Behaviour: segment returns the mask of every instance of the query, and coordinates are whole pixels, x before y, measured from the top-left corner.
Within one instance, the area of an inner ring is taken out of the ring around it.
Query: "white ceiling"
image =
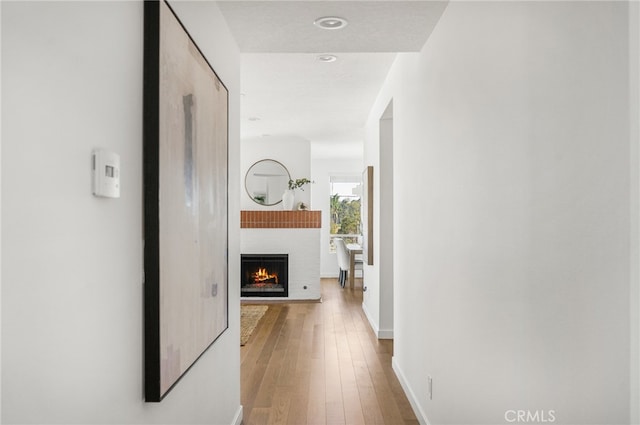
[[[313,53],[336,52],[385,52],[420,51],[442,11],[442,3],[431,1],[228,1],[218,3],[242,52],[251,53]],[[316,19],[324,16],[338,16],[348,19],[348,26],[341,30],[322,30],[312,24]]]
[[[242,137],[247,138],[261,137],[266,134],[274,136],[300,137],[318,143],[344,142],[349,143],[362,141],[361,130],[369,111],[395,57],[394,53],[375,54],[371,53],[358,53],[338,54],[339,59],[332,63],[317,62],[315,54],[275,54],[243,54],[241,79],[243,96],[241,100]]]
[[[371,107],[395,57],[395,52],[420,51],[446,6],[446,2],[433,1],[222,1],[218,4],[242,53],[242,72],[241,135],[242,139],[267,138],[311,140],[313,151],[326,157],[334,156],[339,157],[361,155],[363,137],[362,130]],[[322,30],[313,25],[314,20],[324,16],[340,16],[350,21],[346,28],[339,30]],[[338,61],[323,64],[315,59],[321,53],[338,55]]]

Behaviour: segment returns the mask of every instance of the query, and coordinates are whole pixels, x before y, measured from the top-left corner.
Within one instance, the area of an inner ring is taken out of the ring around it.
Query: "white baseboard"
[[[393,329],[379,329],[377,324],[373,321],[368,311],[365,303],[363,301],[362,308],[364,313],[374,333],[378,339],[393,339]]]
[[[231,425],[242,425],[243,417],[243,407],[241,404],[238,409]]]
[[[380,329],[378,332],[378,339],[394,339],[393,329],[389,330],[390,329]]]
[[[430,425],[426,413],[422,409],[415,394],[411,388],[405,376],[397,362],[395,357],[392,357],[392,367],[408,399],[417,418],[421,425]]]
[[[362,308],[365,315],[370,325],[373,330],[375,335],[378,335],[378,331],[379,331],[377,324],[372,319],[367,308],[366,304],[363,302],[362,304]]]

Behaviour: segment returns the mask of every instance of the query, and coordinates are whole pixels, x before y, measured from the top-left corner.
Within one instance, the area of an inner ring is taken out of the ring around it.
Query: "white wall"
[[[330,176],[347,175],[361,176],[363,168],[362,163],[362,158],[333,159],[323,158],[312,158],[312,167],[311,172],[313,183],[312,202],[314,209],[322,211],[322,218],[320,260],[320,269],[321,277],[330,278],[338,277],[338,266],[335,252],[330,252],[330,204],[329,200],[330,196]]]
[[[636,2],[630,2],[629,25],[629,55],[630,61],[629,66],[630,100],[630,150],[631,184],[630,196],[631,204],[631,239],[630,312],[630,327],[631,355],[630,376],[631,380],[630,403],[631,407],[630,422],[635,424],[640,423],[640,285],[635,284],[640,280],[640,262],[634,260],[640,257],[640,230],[638,220],[634,219],[640,215],[640,76],[640,4]]]
[[[393,339],[393,327],[394,277],[393,273],[394,263],[394,226],[393,222],[394,200],[393,187],[394,183],[393,166],[393,143],[394,139],[392,99],[388,99],[388,104],[378,116],[370,119],[378,124],[369,124],[367,131],[366,164],[374,166],[373,203],[373,238],[374,244],[373,255],[374,259],[372,265],[363,265],[364,284],[366,291],[363,295],[363,310],[375,334],[382,339]]]
[[[367,123],[364,150],[363,167],[373,166],[373,265],[363,264],[363,284],[367,289],[363,294],[363,310],[375,334],[379,335],[380,325],[380,283],[381,279],[380,268],[380,182],[380,120],[386,107],[393,99],[388,95],[383,95],[383,91],[389,91],[385,84],[378,99],[385,99],[386,103],[381,111],[377,111],[381,102],[377,101]]]
[[[393,105],[391,102],[379,122],[379,138],[380,160],[377,173],[379,182],[379,187],[376,194],[379,199],[378,205],[379,217],[377,221],[379,235],[377,239],[379,243],[374,252],[379,251],[377,266],[374,262],[374,267],[378,267],[380,279],[378,288],[373,288],[379,290],[379,322],[376,324],[378,328],[377,333],[379,338],[393,339],[393,312],[394,278],[393,272],[394,264],[394,232],[393,217],[394,207],[393,184]]]
[[[142,195],[142,95],[143,3],[137,2],[2,2],[2,197],[2,383],[2,423],[176,423],[232,424],[240,415],[239,316],[239,289],[230,284],[230,328],[203,356],[160,404],[144,404],[143,376]],[[239,53],[214,2],[175,2],[175,8],[230,91],[230,182],[229,281],[238,282],[239,256]],[[96,146],[111,149],[121,154],[122,198],[115,200],[94,198],[91,194],[90,153]]]
[[[2,102],[0,102],[0,329],[2,322],[2,270],[2,237],[1,239],[2,231],[2,154],[1,156],[2,148],[2,142],[1,144],[2,136]],[[2,371],[2,336],[0,331],[0,376]],[[2,56],[0,53],[0,77],[2,73]],[[0,424],[2,421],[2,404],[0,401]],[[0,99],[2,99],[2,80],[0,79]],[[0,400],[2,400],[2,392],[1,377],[0,380]],[[0,27],[0,50],[2,45],[2,32]],[[2,7],[0,4],[0,24],[2,21]]]
[[[394,275],[394,228],[393,217],[395,205],[394,198],[394,176],[393,172],[394,138],[393,105],[391,94],[380,95],[387,101],[381,111],[376,103],[366,129],[366,140],[364,161],[366,166],[373,165],[373,265],[364,264],[363,268],[364,284],[366,291],[363,295],[363,310],[375,334],[382,339],[393,339],[394,328],[393,319]],[[389,90],[383,86],[383,91]]]
[[[637,294],[638,281],[629,275],[639,264],[630,247],[630,231],[638,226],[638,216],[629,212],[638,195],[631,193],[631,174],[637,176],[638,159],[629,160],[629,68],[627,4],[610,2],[451,2],[421,53],[399,55],[374,107],[367,128],[365,164],[377,165],[376,127],[386,105],[393,98],[394,114],[395,339],[393,364],[423,423],[505,423],[505,412],[520,409],[547,415],[553,410],[556,423],[630,423],[630,397],[630,363],[638,364],[637,349],[630,350],[630,317],[637,315],[637,302],[629,304],[629,294]],[[433,377],[433,400],[428,400],[427,377]]]
[[[309,141],[297,139],[279,139],[275,137],[267,137],[256,140],[254,139],[242,140],[241,147],[241,165],[240,182],[242,190],[241,205],[241,210],[282,210],[282,203],[272,206],[260,205],[249,198],[245,188],[245,176],[248,170],[255,162],[265,159],[272,159],[280,162],[287,168],[292,179],[307,178],[311,179],[311,161],[310,156],[311,146]],[[304,190],[296,189],[294,209],[298,202],[305,202],[311,209],[315,208],[310,202],[314,184],[304,185]]]

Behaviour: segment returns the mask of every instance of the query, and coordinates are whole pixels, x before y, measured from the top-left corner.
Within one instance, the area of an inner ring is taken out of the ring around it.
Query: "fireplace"
[[[241,296],[248,297],[288,297],[288,254],[241,254]]]

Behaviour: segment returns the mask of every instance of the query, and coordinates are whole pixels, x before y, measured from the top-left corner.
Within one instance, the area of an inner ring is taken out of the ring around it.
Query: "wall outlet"
[[[428,394],[429,400],[432,400],[433,398],[433,381],[431,376],[428,376]]]

